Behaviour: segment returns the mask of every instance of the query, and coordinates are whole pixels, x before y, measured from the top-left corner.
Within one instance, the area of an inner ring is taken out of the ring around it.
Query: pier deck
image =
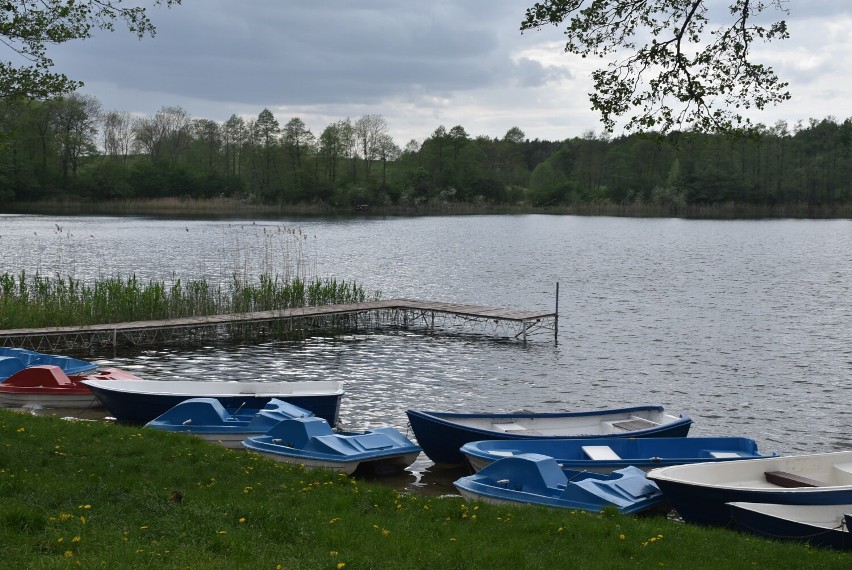
[[[407,299],[393,299],[359,303],[316,306],[247,313],[228,314],[83,326],[56,327],[29,329],[0,330],[0,346],[17,346],[41,351],[76,350],[100,346],[117,346],[122,345],[143,346],[173,343],[192,343],[223,339],[263,338],[280,334],[308,334],[321,331],[370,332],[385,329],[426,329],[433,332],[484,334],[527,340],[528,336],[541,331],[557,331],[558,316],[556,312],[534,311]]]

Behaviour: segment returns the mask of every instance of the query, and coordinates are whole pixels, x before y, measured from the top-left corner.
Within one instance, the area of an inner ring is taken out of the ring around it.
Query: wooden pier
[[[383,330],[426,330],[433,333],[483,334],[526,341],[530,335],[551,330],[555,337],[558,325],[558,312],[530,311],[418,300],[393,299],[384,301],[296,308],[259,312],[215,315],[152,321],[114,323],[100,325],[7,330],[0,331],[0,346],[15,346],[40,351],[82,350],[103,346],[154,346],[164,344],[195,344],[215,341],[302,337],[323,332],[344,333],[371,332]]]

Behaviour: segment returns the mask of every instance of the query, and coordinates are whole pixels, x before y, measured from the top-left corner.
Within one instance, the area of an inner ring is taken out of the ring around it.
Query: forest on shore
[[[180,107],[164,107],[153,116],[135,116],[119,111],[104,112],[92,96],[75,94],[45,101],[4,98],[0,104],[0,200],[7,211],[17,204],[99,204],[132,201],[177,201],[221,200],[253,207],[301,208],[318,211],[424,211],[445,209],[476,210],[511,208],[529,211],[624,212],[681,215],[709,209],[791,215],[847,215],[852,209],[852,118],[841,122],[833,118],[759,128],[759,137],[742,138],[694,133],[672,133],[663,138],[645,135],[613,136],[591,132],[561,141],[529,140],[518,126],[499,138],[470,135],[462,125],[437,127],[427,138],[398,146],[389,135],[389,125],[380,114],[336,121],[315,135],[296,117],[283,124],[267,109],[249,120],[235,115],[223,123],[192,117]]]

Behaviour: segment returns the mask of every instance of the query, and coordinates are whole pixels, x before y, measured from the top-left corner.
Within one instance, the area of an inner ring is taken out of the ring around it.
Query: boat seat
[[[813,487],[819,487],[828,486],[827,483],[791,473],[780,471],[766,471],[765,476],[767,482],[786,488]]]
[[[587,446],[582,446],[581,448],[584,454],[590,459],[595,461],[616,460],[620,460],[621,458],[617,453],[608,446],[602,445],[591,445]]]
[[[852,463],[846,463],[844,464],[835,464],[833,468],[833,472],[837,479],[836,483],[840,485],[852,485]]]
[[[505,422],[503,423],[493,423],[493,427],[498,430],[505,432],[512,432],[529,431],[527,428],[515,422]]]
[[[660,424],[640,417],[632,416],[630,419],[612,422],[612,426],[627,431],[633,431],[645,429],[660,425]]]
[[[709,455],[714,458],[720,459],[739,458],[743,456],[739,452],[719,451],[714,451],[710,450],[712,451],[708,451]]]

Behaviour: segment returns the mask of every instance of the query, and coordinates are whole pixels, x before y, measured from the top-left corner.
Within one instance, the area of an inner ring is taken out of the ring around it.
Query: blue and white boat
[[[121,422],[141,424],[147,423],[181,402],[191,398],[204,397],[217,399],[226,408],[262,409],[273,398],[282,400],[307,410],[326,420],[333,426],[337,423],[341,400],[344,393],[342,381],[257,381],[253,382],[225,381],[110,380],[106,381],[86,380],[81,383],[90,389],[111,415]]]
[[[216,398],[190,398],[174,406],[161,415],[147,423],[146,427],[167,431],[191,434],[206,440],[217,443],[227,448],[242,449],[242,442],[245,438],[264,434],[282,420],[296,418],[314,416],[312,412],[273,397],[261,410],[244,408],[226,409]]]
[[[793,505],[762,503],[733,502],[728,504],[731,517],[738,530],[776,540],[797,541],[811,545],[831,548],[839,550],[852,550],[852,504],[828,505]]]
[[[403,470],[415,461],[422,449],[409,440],[397,430],[391,427],[383,427],[358,433],[335,433],[322,418],[297,418],[282,421],[276,425],[265,435],[246,438],[242,443],[245,448],[277,461],[304,465],[309,468],[322,468],[352,475],[358,468],[381,474]]]
[[[727,503],[737,502],[766,503],[797,505],[832,505],[852,503],[852,451],[826,453],[671,466],[652,470],[647,474],[661,489],[683,520],[704,525],[725,525],[732,521]]]
[[[22,348],[0,347],[0,382],[26,368],[36,366],[58,366],[66,376],[82,375],[94,372],[99,367],[95,363],[66,356],[43,353]]]
[[[417,441],[429,458],[436,464],[459,465],[465,462],[465,457],[459,449],[466,443],[483,440],[638,437],[682,437],[688,434],[692,421],[689,417],[666,414],[662,406],[641,406],[628,408],[575,412],[537,413],[527,412],[494,414],[478,413],[456,413],[410,410],[406,412]]]
[[[718,437],[632,438],[605,438],[589,439],[579,438],[524,440],[488,440],[465,443],[460,449],[474,470],[479,470],[501,458],[526,453],[533,453],[553,457],[563,469],[607,473],[629,466],[635,466],[645,471],[664,466],[713,461],[725,461],[750,458],[767,457],[758,452],[757,444],[753,439],[734,437]]]
[[[662,506],[664,499],[660,489],[645,477],[645,472],[635,467],[628,467],[617,470],[607,475],[577,471],[563,471],[552,457],[535,454],[522,454],[497,460],[475,474],[458,479],[453,483],[464,498],[498,504],[530,504],[598,512],[611,506],[623,514],[630,514]]]

